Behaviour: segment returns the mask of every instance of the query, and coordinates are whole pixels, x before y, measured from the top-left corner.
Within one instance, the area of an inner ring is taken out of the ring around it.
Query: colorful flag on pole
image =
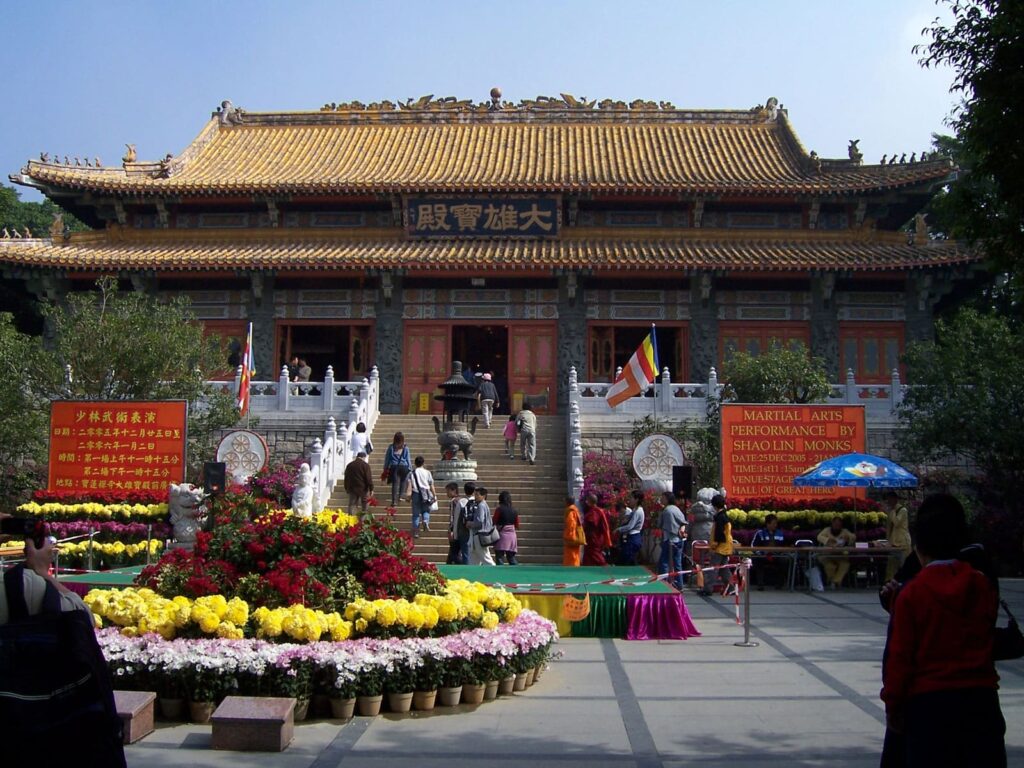
[[[242,369],[237,396],[237,405],[240,416],[246,415],[249,406],[250,394],[250,383],[255,371],[252,348],[253,325],[249,322],[241,365]]]
[[[647,386],[656,379],[659,368],[655,329],[652,324],[650,333],[644,340],[623,369],[621,374],[610,387],[606,395],[607,404],[614,408],[624,401],[645,391]]]

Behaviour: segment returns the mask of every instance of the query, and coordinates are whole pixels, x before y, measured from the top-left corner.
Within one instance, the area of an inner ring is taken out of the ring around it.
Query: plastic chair
[[[801,587],[809,585],[806,572],[810,565],[810,559],[809,557],[802,562],[798,557],[794,567],[794,571],[792,579],[792,588],[795,589],[797,585],[798,576],[799,578]],[[799,548],[814,546],[814,541],[807,539],[799,539],[794,542],[794,547]]]

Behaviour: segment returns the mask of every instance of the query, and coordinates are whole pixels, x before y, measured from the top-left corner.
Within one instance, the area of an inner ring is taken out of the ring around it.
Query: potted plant
[[[461,699],[463,683],[466,677],[466,660],[459,658],[452,658],[445,663],[441,677],[441,686],[438,691],[438,703],[442,706],[456,706]]]
[[[420,711],[430,711],[434,709],[438,688],[442,681],[442,661],[430,656],[423,658],[423,664],[415,670],[414,683],[413,708]]]
[[[308,709],[312,692],[312,667],[302,659],[286,658],[281,659],[279,663],[268,668],[267,673],[269,691],[272,696],[296,698],[296,705],[294,715],[294,721],[303,721],[308,715]]]
[[[358,711],[361,716],[373,717],[379,714],[383,698],[383,689],[384,683],[382,671],[379,667],[370,667],[360,672],[356,679],[355,688],[357,696],[356,705]]]
[[[388,708],[394,713],[407,713],[411,709],[415,685],[415,669],[406,664],[397,664],[393,670],[388,673],[385,683],[385,690],[387,694]]]

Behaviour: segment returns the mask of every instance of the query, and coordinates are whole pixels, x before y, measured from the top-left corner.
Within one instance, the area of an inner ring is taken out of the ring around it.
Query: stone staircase
[[[505,453],[502,432],[507,416],[496,416],[490,429],[484,429],[481,418],[475,436],[471,458],[477,461],[478,484],[488,488],[488,502],[493,512],[497,505],[499,491],[506,490],[511,493],[513,504],[520,514],[520,526],[518,535],[520,563],[561,563],[564,502],[567,490],[565,459],[566,453],[564,417],[538,415],[537,463],[532,466],[518,458],[510,461]],[[424,455],[426,468],[432,469],[440,454],[433,422],[429,415],[406,415],[380,414],[371,437],[375,449],[369,460],[376,484],[375,495],[386,504],[390,499],[390,487],[383,487],[377,482],[383,465],[383,455],[395,432],[403,431],[412,457]],[[448,516],[443,482],[435,481],[440,508],[431,521],[432,532],[422,532],[414,547],[417,554],[435,563],[444,563],[448,550],[447,532]],[[408,530],[411,525],[411,506],[409,501],[400,501],[397,510],[398,525]],[[339,482],[329,503],[331,507],[344,507],[348,498]]]

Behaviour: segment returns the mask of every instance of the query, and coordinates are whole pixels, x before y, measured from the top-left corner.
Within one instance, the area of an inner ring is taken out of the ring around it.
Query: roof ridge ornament
[[[860,139],[849,139],[848,152],[849,160],[858,165],[862,164],[863,155],[858,146]]]
[[[767,99],[764,105],[757,105],[751,110],[758,118],[762,119],[766,122],[776,122],[780,109],[779,100],[773,96]]]
[[[136,162],[137,157],[136,146],[135,144],[126,144],[126,152],[122,159],[123,166]]]
[[[221,126],[242,124],[244,121],[245,110],[239,107],[235,107],[230,100],[223,100],[219,108],[218,107],[212,115],[218,118]]]

